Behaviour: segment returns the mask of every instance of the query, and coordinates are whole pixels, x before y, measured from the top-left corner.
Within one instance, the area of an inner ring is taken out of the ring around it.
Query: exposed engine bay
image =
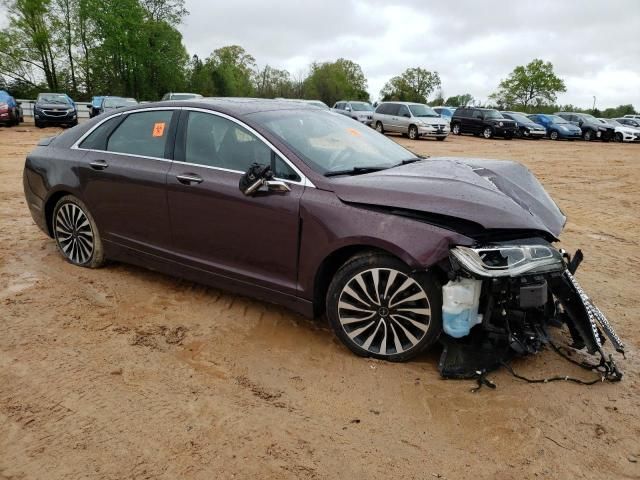
[[[504,366],[517,377],[535,383],[557,380],[571,380],[577,383],[591,384],[600,381],[620,381],[622,376],[611,355],[603,349],[607,338],[615,350],[624,355],[624,345],[605,316],[583,290],[574,276],[583,256],[580,250],[572,257],[562,250],[558,250],[539,237],[514,244],[497,243],[480,247],[456,247],[451,250],[449,280],[443,287],[443,328],[445,335],[440,338],[444,348],[439,364],[439,371],[444,378],[476,378],[479,385],[496,386],[484,377],[489,372]],[[507,363],[514,357],[537,353],[549,347],[570,361],[599,374],[599,378],[592,383],[561,376],[549,379],[531,380],[517,375]],[[568,327],[572,341],[570,348],[585,351],[599,359],[598,363],[579,362],[569,358],[550,336],[549,328]]]

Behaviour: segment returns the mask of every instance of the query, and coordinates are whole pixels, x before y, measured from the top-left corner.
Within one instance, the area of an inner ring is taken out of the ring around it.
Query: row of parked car
[[[373,127],[381,133],[402,133],[413,139],[428,137],[444,140],[450,132],[456,135],[465,134],[479,135],[486,138],[499,137],[510,139],[515,137],[537,139],[547,137],[553,140],[567,139],[572,140],[576,139],[627,142],[640,142],[640,115],[627,115],[622,118],[609,119],[597,118],[589,114],[570,112],[559,112],[555,114],[528,114],[517,112],[475,107],[430,107],[423,104],[408,102],[380,102],[375,108],[366,102],[358,101],[339,101],[334,105],[333,110]]]
[[[640,115],[626,115],[620,118],[611,119],[597,118],[589,114],[570,112],[558,112],[554,114],[527,114],[518,112],[466,106],[462,107],[437,106],[432,108],[424,104],[409,102],[380,102],[374,107],[367,102],[361,101],[342,100],[335,103],[331,110],[373,127],[380,133],[402,133],[412,139],[433,138],[442,141],[450,134],[475,134],[486,138],[499,137],[510,139],[514,137],[537,139],[547,137],[553,140],[567,139],[572,140],[576,139],[627,142],[640,142]],[[66,93],[40,93],[34,105],[34,120],[36,126],[42,128],[49,125],[75,126],[78,122],[78,113],[76,104]],[[90,118],[109,111],[137,104],[137,99],[115,96],[94,96],[88,106]],[[15,125],[24,120],[21,105],[5,91],[0,90],[0,123]],[[161,100],[186,100],[202,98],[201,94],[169,92]],[[318,100],[291,100],[299,102],[305,102],[320,108],[329,109],[327,105]]]

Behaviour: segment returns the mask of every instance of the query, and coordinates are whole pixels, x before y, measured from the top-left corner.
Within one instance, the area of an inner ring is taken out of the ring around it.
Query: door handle
[[[203,179],[200,175],[188,173],[186,174],[177,175],[176,178],[179,182],[186,185],[190,185],[194,183],[198,184],[203,182]]]
[[[90,167],[95,170],[103,170],[107,168],[108,166],[107,162],[104,160],[96,160],[91,162],[90,163]]]

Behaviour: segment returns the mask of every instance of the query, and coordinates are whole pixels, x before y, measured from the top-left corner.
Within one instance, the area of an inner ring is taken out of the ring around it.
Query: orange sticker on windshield
[[[162,137],[164,133],[166,123],[165,125],[164,121],[159,123],[155,123],[153,129],[152,136],[155,137]]]
[[[361,133],[357,130],[353,128],[349,128],[347,129],[348,133],[349,133],[354,136],[361,136]]]

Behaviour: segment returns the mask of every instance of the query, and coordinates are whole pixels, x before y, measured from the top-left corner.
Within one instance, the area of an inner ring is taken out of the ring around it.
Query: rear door
[[[301,173],[293,167],[258,134],[231,117],[207,111],[185,109],[181,118],[176,143],[175,159],[168,176],[168,199],[174,249],[180,261],[198,269],[294,294],[296,294],[299,221],[299,202],[304,189]],[[292,190],[286,193],[260,192],[252,196],[245,196],[239,189],[239,178],[254,162],[271,165],[276,177],[285,181]]]
[[[399,132],[399,123],[398,118],[399,104],[393,103],[388,104],[388,108],[386,116],[387,120],[387,125],[384,126],[390,131],[395,132]]]
[[[80,174],[83,187],[82,197],[95,219],[104,241],[117,243],[135,249],[153,253],[169,248],[171,244],[166,189],[166,177],[171,165],[171,153],[173,146],[173,137],[179,111],[164,108],[117,115],[101,124],[80,142],[76,148],[87,151]]]

